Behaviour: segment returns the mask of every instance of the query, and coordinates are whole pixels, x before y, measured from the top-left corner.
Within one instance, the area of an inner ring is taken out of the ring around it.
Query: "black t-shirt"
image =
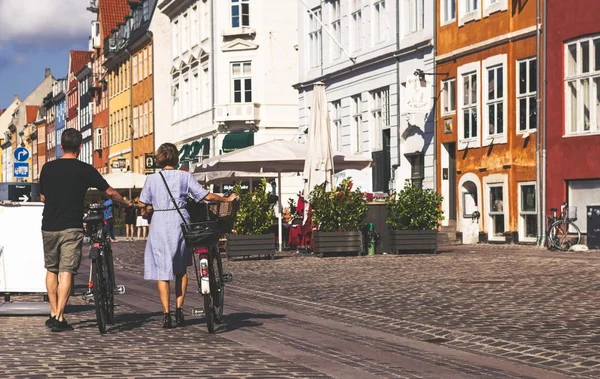
[[[86,192],[89,188],[95,188],[100,191],[106,191],[110,186],[94,167],[76,159],[59,159],[45,164],[40,175],[40,192],[45,198],[42,223],[42,231],[59,231],[67,229],[83,227],[82,219],[84,214],[84,199]]]

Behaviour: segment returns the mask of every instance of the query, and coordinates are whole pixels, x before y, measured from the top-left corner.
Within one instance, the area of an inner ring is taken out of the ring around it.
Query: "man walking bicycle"
[[[41,201],[45,203],[42,221],[42,233],[46,273],[46,286],[51,309],[51,314],[45,325],[55,332],[59,332],[72,329],[64,317],[64,310],[70,294],[73,275],[77,274],[82,255],[83,233],[84,198],[87,190],[92,187],[102,191],[110,198],[119,203],[128,204],[117,191],[112,188],[108,184],[95,168],[77,159],[81,150],[82,136],[79,131],[69,128],[64,131],[61,138],[62,158],[45,164],[40,175],[40,187]]]

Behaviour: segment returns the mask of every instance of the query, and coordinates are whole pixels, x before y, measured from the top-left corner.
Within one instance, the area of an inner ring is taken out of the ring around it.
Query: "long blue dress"
[[[186,268],[192,264],[191,250],[186,247],[181,228],[182,219],[174,206],[160,174],[156,173],[148,176],[140,196],[140,202],[153,206],[154,212],[145,250],[144,265],[144,278],[148,280],[172,280],[175,276],[186,272]],[[209,192],[200,185],[189,172],[174,170],[163,170],[162,172],[168,184],[170,190],[185,218],[188,223],[190,218],[185,206],[188,193],[197,201],[202,200]]]

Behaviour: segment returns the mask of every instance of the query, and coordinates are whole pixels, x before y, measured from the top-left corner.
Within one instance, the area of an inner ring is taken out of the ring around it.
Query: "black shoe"
[[[175,316],[176,320],[176,324],[179,328],[179,326],[183,326],[185,325],[185,321],[184,317],[183,308],[176,308]]]
[[[52,328],[54,325],[56,321],[56,317],[54,316],[50,316],[45,322],[45,326],[49,328]]]
[[[163,328],[167,328],[168,329],[172,328],[172,321],[170,313],[164,313],[163,321],[162,326]]]
[[[61,332],[71,330],[73,330],[73,328],[71,325],[70,326],[64,317],[62,321],[60,321],[56,320],[51,330],[53,332]]]

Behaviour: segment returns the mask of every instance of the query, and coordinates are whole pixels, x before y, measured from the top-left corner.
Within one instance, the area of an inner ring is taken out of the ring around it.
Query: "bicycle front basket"
[[[212,245],[217,243],[220,236],[218,222],[216,221],[204,221],[206,222],[188,223],[190,224],[185,223],[181,224],[182,229],[185,241],[187,246],[190,247],[201,245]]]
[[[575,206],[568,206],[567,211],[567,219],[570,221],[576,221],[577,219],[577,207]]]

